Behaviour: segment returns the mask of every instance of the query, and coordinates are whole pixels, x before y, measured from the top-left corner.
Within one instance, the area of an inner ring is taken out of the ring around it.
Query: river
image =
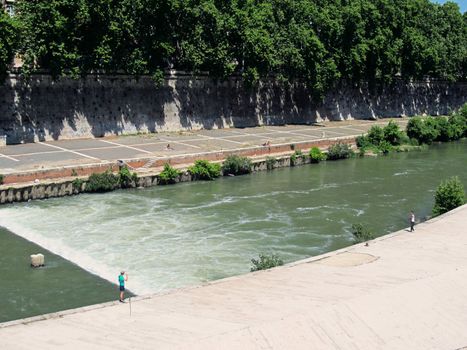
[[[26,238],[78,265],[92,274],[46,251],[47,269],[32,270],[24,264],[30,253],[45,249],[27,247],[32,244],[6,231],[0,231],[2,281],[0,292],[3,296],[0,307],[10,310],[8,318],[24,317],[29,306],[24,304],[24,311],[15,315],[15,307],[25,298],[43,306],[40,311],[74,307],[80,299],[83,304],[116,299],[116,288],[105,280],[115,283],[119,271],[123,269],[129,272],[128,287],[137,294],[153,293],[249,272],[250,260],[260,253],[275,253],[288,262],[334,250],[352,244],[351,224],[365,222],[378,236],[407,227],[408,212],[413,209],[419,221],[430,215],[435,189],[441,180],[456,175],[467,185],[467,145],[465,141],[431,146],[428,150],[330,162],[258,173],[245,176],[223,178],[210,182],[198,182],[141,189],[121,190],[105,194],[90,194],[3,206],[0,210],[0,225],[19,236]],[[22,294],[36,285],[46,291],[47,298],[42,299],[30,292],[23,298]],[[58,306],[54,294],[67,296]],[[8,243],[15,242],[23,248],[9,249]],[[16,302],[5,301],[5,294]],[[50,291],[52,278],[57,280]],[[29,285],[23,287],[25,277]],[[18,265],[18,254],[22,259]]]

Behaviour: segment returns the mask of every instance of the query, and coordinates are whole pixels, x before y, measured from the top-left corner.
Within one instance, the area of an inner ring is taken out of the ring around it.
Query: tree
[[[436,191],[435,196],[435,203],[433,209],[433,215],[439,215],[445,213],[462,205],[465,203],[465,194],[463,185],[460,181],[458,177],[451,177],[450,179],[441,182]]]
[[[19,43],[19,30],[20,30],[18,22],[12,18],[6,13],[0,9],[0,81],[4,78],[11,63],[15,54],[17,47]]]
[[[427,76],[455,81],[467,78],[467,15],[462,16],[457,5],[450,3],[439,5],[426,0],[349,0],[230,0],[37,0],[33,1],[19,0],[18,5],[18,17],[24,33],[20,48],[25,61],[25,74],[39,68],[49,71],[54,77],[65,76],[79,77],[97,71],[109,73],[122,72],[136,76],[147,74],[160,81],[166,68],[172,68],[195,72],[208,71],[212,77],[223,79],[232,74],[241,75],[247,85],[253,87],[262,79],[274,78],[277,82],[286,83],[298,82],[306,85],[313,96],[318,100],[341,79],[358,85],[368,83],[371,88],[388,84],[400,73],[405,80]]]

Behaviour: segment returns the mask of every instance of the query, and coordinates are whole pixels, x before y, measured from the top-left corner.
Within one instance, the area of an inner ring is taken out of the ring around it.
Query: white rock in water
[[[44,265],[44,255],[42,254],[34,254],[30,256],[31,260],[31,266],[35,267],[39,267]]]

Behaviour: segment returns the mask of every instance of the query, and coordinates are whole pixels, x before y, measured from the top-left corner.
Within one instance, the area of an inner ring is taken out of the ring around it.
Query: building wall
[[[5,135],[7,143],[32,142],[40,140],[92,137],[142,132],[173,131],[207,128],[217,128],[294,123],[310,123],[328,120],[361,119],[429,114],[434,115],[446,114],[466,103],[467,83],[428,82],[406,83],[400,81],[371,95],[367,89],[343,85],[328,93],[321,104],[315,103],[305,87],[299,83],[285,89],[272,81],[263,81],[258,88],[252,91],[245,89],[240,78],[233,77],[225,81],[216,81],[206,76],[193,77],[180,72],[166,77],[164,85],[157,89],[150,77],[142,77],[138,80],[125,76],[89,76],[83,80],[62,79],[54,82],[49,75],[36,75],[27,83],[16,75],[11,75],[0,87],[0,136]]]

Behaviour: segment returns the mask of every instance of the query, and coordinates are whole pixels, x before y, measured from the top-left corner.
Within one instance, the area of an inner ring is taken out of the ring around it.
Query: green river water
[[[422,220],[431,213],[434,191],[441,180],[456,175],[467,185],[467,145],[465,141],[431,146],[427,151],[393,154],[388,156],[322,163],[206,182],[187,183],[170,186],[118,191],[99,195],[84,195],[3,206],[0,210],[0,225],[7,229],[0,230],[0,322],[13,319],[116,299],[119,293],[115,284],[119,270],[124,269],[129,273],[128,287],[137,294],[152,293],[247,272],[250,268],[250,259],[261,253],[275,252],[288,262],[347,246],[352,242],[351,227],[352,223],[366,223],[378,236],[407,227],[408,212],[413,209],[418,219]],[[46,268],[34,269],[29,268],[29,255],[38,252],[46,254]]]

